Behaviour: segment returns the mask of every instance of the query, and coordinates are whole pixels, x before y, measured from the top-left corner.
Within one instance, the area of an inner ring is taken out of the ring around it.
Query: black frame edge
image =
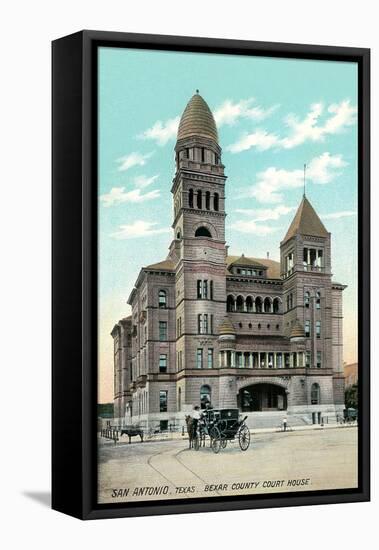
[[[83,67],[82,44],[82,33],[76,33],[52,43],[52,280],[52,487],[52,508],[78,518],[82,517],[82,376],[82,327],[82,199],[81,195],[82,179],[82,110],[83,98],[82,75]]]

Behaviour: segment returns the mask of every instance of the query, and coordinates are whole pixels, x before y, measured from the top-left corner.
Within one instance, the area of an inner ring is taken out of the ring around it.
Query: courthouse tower
[[[304,328],[305,340],[305,364],[308,374],[305,387],[309,406],[312,402],[312,387],[317,389],[323,396],[323,405],[334,404],[340,413],[344,402],[343,389],[342,330],[342,292],[346,285],[332,282],[331,261],[331,236],[315,211],[305,194],[281,244],[281,276],[283,280],[284,321],[284,334],[288,335],[294,324],[299,321]]]
[[[225,278],[226,258],[225,235],[225,182],[224,167],[221,161],[221,149],[218,143],[218,134],[214,118],[206,102],[197,92],[190,100],[185,109],[180,121],[175,149],[176,157],[176,172],[173,182],[172,190],[174,206],[174,215],[173,226],[175,239],[171,247],[171,257],[176,263],[176,304],[177,336],[176,345],[178,369],[178,391],[181,395],[181,403],[190,404],[197,401],[202,386],[207,387],[203,369],[212,369],[218,366],[217,328],[222,321],[225,314]],[[189,370],[193,377],[189,384],[187,377]],[[203,399],[206,399],[206,388],[203,392]]]

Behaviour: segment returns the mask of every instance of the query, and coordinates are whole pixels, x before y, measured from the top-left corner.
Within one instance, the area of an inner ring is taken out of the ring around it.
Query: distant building
[[[346,388],[350,387],[358,383],[358,363],[352,363],[350,364],[344,364],[344,366],[345,384]]]
[[[237,407],[249,416],[248,422],[256,426],[265,419],[266,424],[277,425],[285,410],[289,423],[319,422],[322,415],[334,416],[344,409],[344,387],[342,323],[342,293],[345,285],[332,281],[331,262],[331,237],[305,195],[288,230],[280,244],[280,262],[245,255],[229,256],[225,240],[225,177],[215,121],[209,107],[200,95],[195,94],[189,102],[181,118],[176,146],[176,171],[171,191],[173,195],[173,239],[166,259],[141,269],[128,301],[132,309],[132,316],[118,322],[113,330],[115,377],[115,416],[124,422],[163,428],[182,421],[197,403],[204,407],[208,401],[215,407]]]

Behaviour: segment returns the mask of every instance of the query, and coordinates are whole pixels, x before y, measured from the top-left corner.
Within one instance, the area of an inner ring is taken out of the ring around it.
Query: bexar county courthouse
[[[171,191],[173,196],[173,239],[166,259],[141,269],[128,301],[132,309],[131,316],[121,320],[113,327],[114,355],[115,416],[124,423],[164,429],[171,425],[183,425],[185,415],[197,404],[203,407],[209,400],[214,408],[238,407],[248,414],[250,426],[277,425],[285,414],[291,424],[319,422],[323,415],[332,418],[344,408],[344,381],[342,335],[342,293],[344,285],[332,281],[331,262],[331,237],[307,198],[303,197],[295,216],[280,244],[280,262],[243,255],[229,257],[225,237],[225,177],[215,120],[207,104],[197,93],[189,102],[181,118],[175,147],[176,171]]]

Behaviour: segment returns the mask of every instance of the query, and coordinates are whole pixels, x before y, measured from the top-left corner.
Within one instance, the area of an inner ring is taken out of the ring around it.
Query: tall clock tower
[[[203,368],[216,369],[219,365],[217,341],[218,327],[225,316],[225,272],[226,258],[225,235],[225,182],[224,167],[221,160],[221,149],[218,143],[218,134],[214,118],[207,104],[197,91],[186,106],[180,121],[175,151],[176,172],[173,182],[172,190],[174,207],[174,218],[173,222],[174,238],[170,254],[176,265],[176,305],[177,329],[176,333],[177,363],[177,372]],[[183,386],[181,390],[181,401],[186,403],[197,402],[200,388]]]

